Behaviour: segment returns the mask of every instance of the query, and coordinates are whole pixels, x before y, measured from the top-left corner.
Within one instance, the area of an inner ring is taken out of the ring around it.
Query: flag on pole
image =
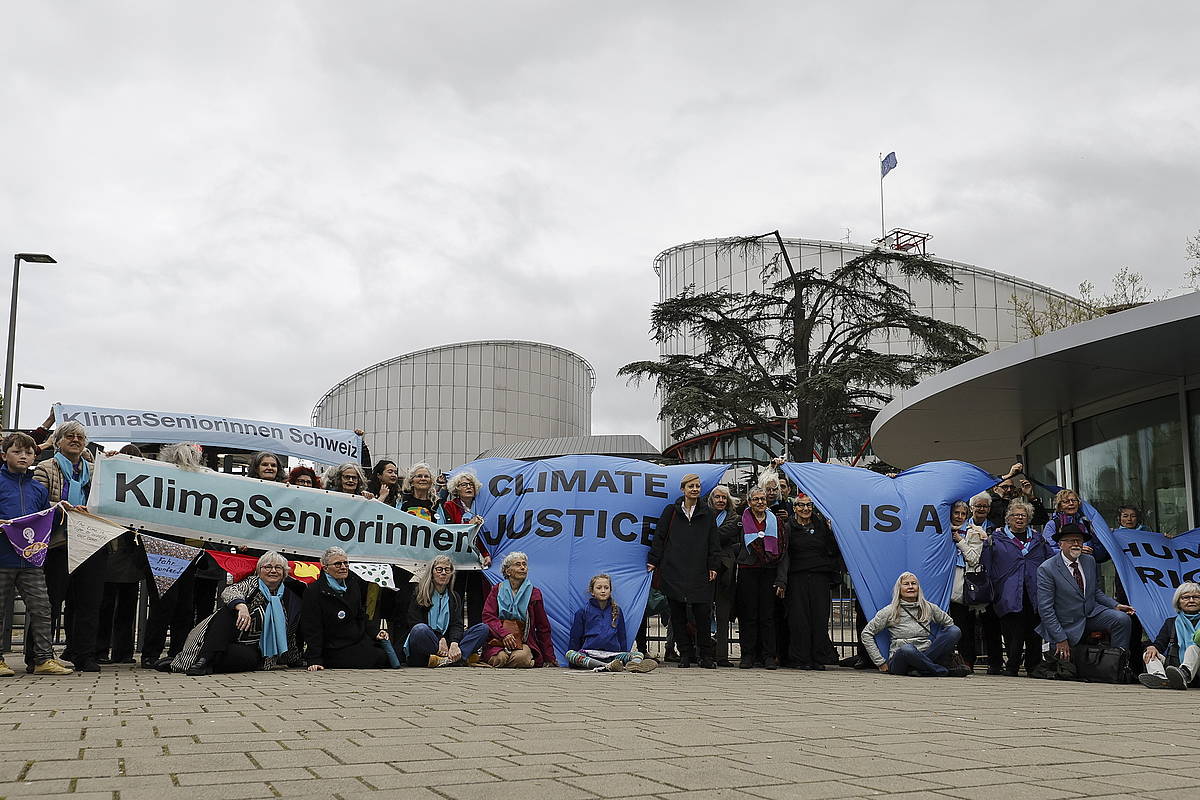
[[[888,154],[881,162],[881,178],[886,176],[890,171],[898,166],[896,154],[894,151]]]
[[[43,566],[47,553],[54,517],[53,508],[16,518],[1,526],[13,548],[24,560],[36,567]]]

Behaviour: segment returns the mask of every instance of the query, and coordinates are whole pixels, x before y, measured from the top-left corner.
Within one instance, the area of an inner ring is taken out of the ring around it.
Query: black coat
[[[461,597],[448,588],[449,598],[449,621],[447,631],[442,635],[448,643],[460,642],[464,632]],[[418,605],[415,593],[408,606],[407,625],[404,635],[399,641],[404,642],[412,628],[418,624],[429,624],[429,616],[430,608]]]
[[[717,571],[721,560],[720,538],[712,510],[702,502],[698,503],[690,520],[683,512],[682,498],[665,508],[656,525],[648,561],[655,568],[661,590],[670,600],[689,603],[711,603],[714,598],[714,583],[708,580],[708,571]]]
[[[309,665],[316,664],[323,665],[324,653],[353,645],[368,637],[372,639],[378,634],[378,623],[369,621],[366,615],[364,581],[352,572],[346,579],[347,592],[339,594],[331,587],[323,574],[304,591],[301,613],[301,625],[305,646],[305,659]]]
[[[841,571],[840,553],[833,533],[828,523],[824,518],[814,515],[811,526],[800,526],[794,517],[786,524],[787,546],[783,557],[786,563],[783,571],[787,573],[814,572],[837,574]]]

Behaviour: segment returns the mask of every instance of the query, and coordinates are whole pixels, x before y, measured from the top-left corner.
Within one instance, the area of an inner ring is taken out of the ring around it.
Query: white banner
[[[68,555],[68,571],[72,572],[92,555],[111,541],[125,532],[126,528],[114,524],[104,519],[85,512],[69,511],[67,515],[68,533],[67,539]]]
[[[76,420],[87,429],[89,439],[101,442],[120,441],[162,443],[197,442],[202,445],[226,447],[254,451],[264,451],[331,464],[360,461],[363,439],[352,431],[309,427],[218,416],[56,404],[54,408],[57,425]]]

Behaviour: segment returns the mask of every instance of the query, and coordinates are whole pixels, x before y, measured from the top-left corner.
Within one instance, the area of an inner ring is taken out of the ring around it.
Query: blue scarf
[[[64,484],[61,499],[67,500],[71,505],[87,505],[87,485],[90,481],[90,470],[86,460],[81,457],[78,465],[74,465],[62,453],[56,453],[54,458],[64,477]]]
[[[335,579],[326,572],[325,577],[330,587],[340,594],[344,594],[347,590],[346,585]]]
[[[774,556],[780,554],[778,525],[778,521],[774,513],[768,510],[765,516],[765,525],[763,549],[767,555]],[[757,529],[757,523],[751,510],[747,508],[743,513],[742,517],[744,545],[749,548],[758,537],[760,533]]]
[[[287,652],[289,648],[288,643],[286,614],[282,604],[285,588],[282,582],[277,588],[277,594],[272,594],[265,583],[259,578],[258,587],[267,601],[267,605],[265,609],[263,628],[260,638],[260,649],[264,658],[270,658]]]
[[[727,517],[729,511],[721,511],[716,518],[716,525],[719,529]]]
[[[501,581],[497,598],[500,619],[518,620],[525,623],[528,629],[528,607],[533,586],[528,577],[522,584],[519,590],[514,593],[510,581],[506,579]]]
[[[429,610],[428,623],[429,627],[440,634],[445,634],[448,628],[450,612],[449,590],[441,592],[432,592],[432,604]]]
[[[965,569],[966,565],[964,556],[961,550],[959,550],[957,543],[955,543],[956,561],[956,566]],[[965,541],[967,534],[967,527],[965,527],[971,523],[966,523],[963,528],[955,529],[954,530],[962,535]]]
[[[1184,654],[1189,645],[1194,642],[1197,634],[1197,625],[1200,621],[1200,614],[1190,616],[1181,612],[1176,615],[1175,624],[1179,658],[1182,663]]]
[[[1006,523],[1002,530],[1005,535],[1013,541],[1022,545],[1021,550],[1021,555],[1026,557],[1034,543],[1035,537],[1027,527],[1026,532],[1028,537],[1024,542],[1014,534]]]

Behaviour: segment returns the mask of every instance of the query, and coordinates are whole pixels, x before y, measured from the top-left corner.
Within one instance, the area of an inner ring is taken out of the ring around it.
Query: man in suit
[[[1038,567],[1038,603],[1041,621],[1038,632],[1060,660],[1071,660],[1071,645],[1077,645],[1086,632],[1108,631],[1112,647],[1128,648],[1130,639],[1132,607],[1118,603],[1101,591],[1095,559],[1083,551],[1084,544],[1092,537],[1080,526],[1070,522],[1054,532],[1053,538],[1060,548],[1061,553],[1048,559]]]

